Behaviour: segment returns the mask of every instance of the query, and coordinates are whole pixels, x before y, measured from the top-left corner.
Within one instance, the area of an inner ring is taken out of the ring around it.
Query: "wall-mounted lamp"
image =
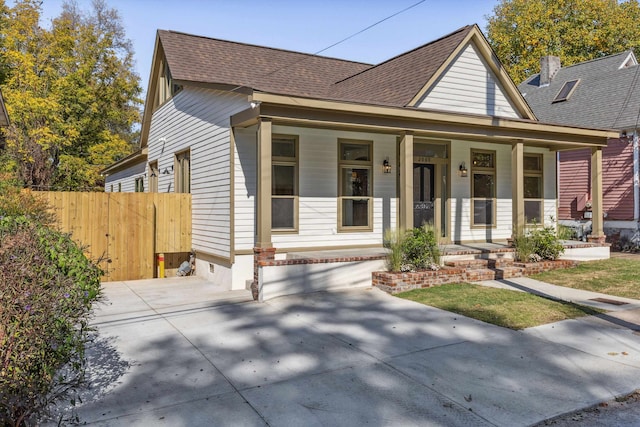
[[[467,177],[468,175],[468,171],[466,167],[465,162],[462,162],[459,167],[458,174],[461,177]]]
[[[165,168],[165,170],[161,173],[164,174],[169,174],[173,172],[173,166],[172,166]]]
[[[390,163],[389,163],[388,159],[385,159],[383,162],[383,172],[386,174],[391,173],[392,168],[391,167]]]

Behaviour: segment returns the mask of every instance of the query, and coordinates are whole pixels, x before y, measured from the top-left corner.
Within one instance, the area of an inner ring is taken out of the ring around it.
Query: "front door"
[[[434,204],[435,200],[435,188],[434,183],[435,169],[435,165],[431,164],[414,164],[413,169],[413,202],[414,210],[413,221],[414,227],[420,227],[426,223],[434,225],[434,220],[435,208]]]

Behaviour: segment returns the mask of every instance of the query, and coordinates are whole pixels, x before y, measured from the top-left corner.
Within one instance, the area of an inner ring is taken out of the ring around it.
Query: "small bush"
[[[564,248],[559,239],[553,227],[547,227],[530,231],[530,235],[534,243],[535,253],[543,259],[550,260],[555,260],[564,252]]]
[[[564,252],[564,248],[553,227],[546,227],[544,228],[531,230],[523,234],[517,235],[514,239],[514,247],[516,251],[516,260],[523,262],[535,262],[543,260],[555,260]]]
[[[416,228],[406,232],[402,246],[404,257],[404,262],[410,265],[417,270],[421,270],[433,268],[439,264],[440,254],[436,234],[432,226],[426,224],[422,227]]]
[[[4,174],[0,174],[0,217],[9,216],[17,217],[18,216],[25,216],[44,224],[53,224],[54,217],[49,208],[48,204],[29,190],[24,190],[19,187],[16,181],[10,179],[8,175]]]
[[[404,255],[403,251],[404,235],[401,231],[389,229],[385,232],[384,241],[384,246],[390,250],[387,260],[387,270],[396,272],[400,271],[403,263]]]
[[[82,382],[84,368],[84,345],[87,339],[87,327],[91,304],[99,295],[101,270],[85,257],[81,249],[66,235],[25,217],[5,217],[0,220],[0,424],[14,426],[29,425],[39,417],[44,415],[51,404],[67,396]]]
[[[558,225],[557,235],[560,240],[576,240],[577,238],[577,234],[576,230],[575,230],[570,227],[562,225]]]

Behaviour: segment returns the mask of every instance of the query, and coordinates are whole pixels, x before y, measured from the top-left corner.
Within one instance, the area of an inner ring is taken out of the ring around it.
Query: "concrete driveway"
[[[93,425],[247,426],[426,425],[449,426],[526,426],[640,389],[640,337],[627,328],[612,325],[606,329],[599,323],[573,323],[553,333],[553,326],[546,326],[543,332],[509,330],[390,296],[372,288],[284,297],[262,304],[250,301],[249,292],[224,293],[196,277],[104,284],[107,299],[100,305],[94,323],[100,333],[90,351],[92,387],[83,393],[83,403],[78,410],[81,421]],[[595,341],[605,338],[603,346],[592,344],[580,348],[580,341]],[[565,344],[562,334],[573,337]],[[583,340],[575,339],[575,333],[582,334]]]

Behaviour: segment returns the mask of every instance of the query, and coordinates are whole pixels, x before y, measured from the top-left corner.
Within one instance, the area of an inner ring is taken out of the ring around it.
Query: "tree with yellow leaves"
[[[50,29],[40,27],[40,2],[35,0],[18,0],[11,9],[0,4],[2,33],[2,61],[0,65],[0,82],[11,124],[6,133],[6,150],[2,167],[15,173],[23,185],[37,188],[67,190],[81,190],[103,186],[99,171],[107,165],[130,153],[136,137],[135,126],[139,122],[140,92],[139,76],[133,71],[133,54],[130,42],[126,39],[118,13],[107,6],[104,0],[93,0],[91,13],[82,12],[74,2],[65,3],[59,16],[53,20]]]
[[[532,74],[539,72],[539,61],[542,56],[550,55],[559,56],[563,64],[569,65],[627,50],[640,46],[640,7],[637,0],[618,1],[614,0],[501,0],[495,7],[492,15],[488,17],[487,37],[491,45],[514,81],[518,84]]]

